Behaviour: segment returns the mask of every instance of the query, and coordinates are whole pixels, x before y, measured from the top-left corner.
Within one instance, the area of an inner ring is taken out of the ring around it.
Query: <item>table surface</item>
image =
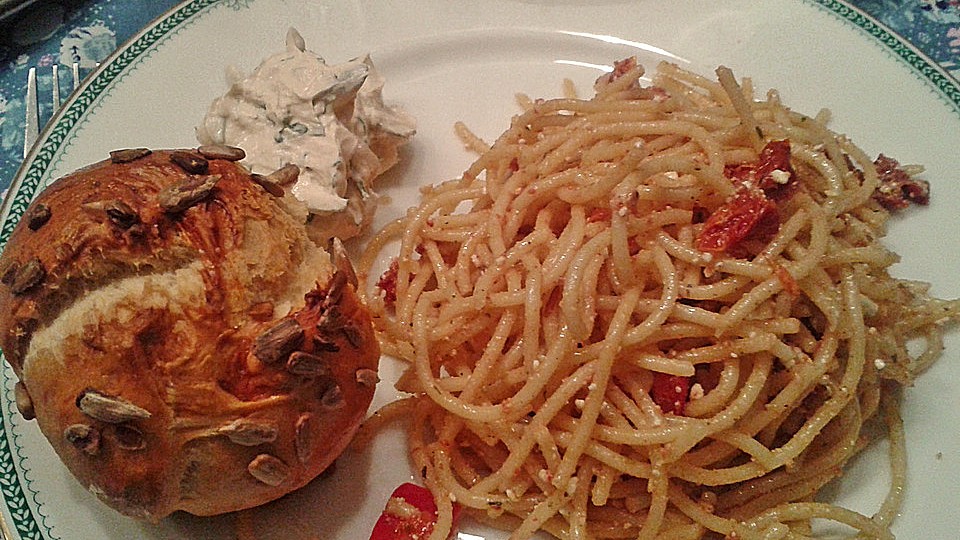
[[[15,12],[0,19],[0,192],[6,192],[22,161],[25,114],[24,100],[27,76],[30,66],[40,66],[39,88],[42,95],[51,95],[51,65],[60,64],[66,66],[79,63],[82,74],[89,71],[135,33],[178,2],[174,0],[25,0]],[[854,5],[913,44],[954,76],[960,78],[960,0],[848,0]],[[72,84],[72,76],[69,68],[60,70],[62,95],[68,94]],[[41,123],[51,116],[51,105],[41,103]]]

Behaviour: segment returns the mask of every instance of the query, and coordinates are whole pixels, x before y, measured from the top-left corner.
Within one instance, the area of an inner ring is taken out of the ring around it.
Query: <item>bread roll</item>
[[[307,239],[303,223],[285,210],[277,186],[236,164],[243,152],[227,147],[202,147],[196,150],[154,151],[136,149],[113,152],[111,158],[57,180],[36,199],[21,219],[0,259],[0,345],[17,376],[18,405],[26,418],[36,417],[39,427],[70,471],[99,498],[124,514],[154,521],[180,509],[196,515],[212,515],[259,505],[299,488],[321,473],[344,449],[366,413],[376,385],[379,354],[369,315],[355,294],[355,278],[339,244],[333,256]]]

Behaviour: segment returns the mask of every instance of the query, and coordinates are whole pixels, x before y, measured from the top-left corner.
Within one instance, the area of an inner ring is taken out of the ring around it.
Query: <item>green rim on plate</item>
[[[118,50],[75,97],[47,130],[40,146],[34,149],[14,180],[0,231],[0,250],[6,244],[15,226],[38,191],[45,175],[71,133],[89,110],[129,69],[145,59],[167,40],[190,24],[197,15],[217,4],[239,6],[238,0],[194,0],[184,2],[153,23]],[[23,449],[8,427],[10,421],[4,411],[14,411],[13,384],[12,377],[4,376],[4,396],[0,406],[0,489],[10,521],[5,523],[0,513],[0,531],[17,534],[19,539],[52,540],[58,538],[47,524],[35,491],[30,488],[28,479],[24,478]],[[960,117],[960,86],[954,79],[906,41],[861,11],[839,0],[803,0],[861,32],[893,58],[909,67],[912,73],[930,88]]]

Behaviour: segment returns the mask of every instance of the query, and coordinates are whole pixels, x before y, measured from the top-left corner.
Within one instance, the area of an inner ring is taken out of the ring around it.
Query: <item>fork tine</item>
[[[53,110],[54,112],[58,110],[61,104],[60,87],[58,63],[52,66],[52,98]]]
[[[41,114],[38,96],[38,84],[37,67],[32,67],[28,70],[27,85],[27,91],[25,101],[25,120],[23,157],[26,158],[28,153],[39,136]],[[52,106],[51,115],[56,113],[62,105],[61,94],[59,65],[53,63],[51,75]],[[75,61],[72,65],[72,89],[76,90],[80,85],[80,64]]]
[[[39,114],[37,92],[37,76],[35,67],[31,67],[28,73],[26,101],[26,111],[23,154],[25,158],[36,140],[39,132]]]

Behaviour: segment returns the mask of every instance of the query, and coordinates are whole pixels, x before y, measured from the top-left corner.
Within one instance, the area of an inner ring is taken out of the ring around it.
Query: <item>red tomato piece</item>
[[[785,200],[793,194],[797,186],[796,176],[790,162],[790,140],[769,141],[762,150],[756,166],[756,181],[758,186],[767,196],[775,201]]]
[[[796,175],[790,161],[790,140],[777,140],[768,142],[761,151],[760,155],[756,162],[727,165],[724,172],[725,176],[733,181],[743,184],[747,187],[752,186],[759,187],[767,197],[775,201],[781,201],[789,198],[795,191],[798,186]]]
[[[621,77],[636,67],[637,63],[636,57],[630,57],[614,62],[613,70],[607,74],[599,78],[597,82],[604,81],[610,83]]]
[[[872,197],[888,210],[893,211],[906,208],[911,202],[921,205],[929,204],[930,187],[927,181],[913,178],[904,171],[897,160],[880,154],[874,163],[880,176],[880,183]]]
[[[411,483],[404,483],[396,488],[373,529],[370,540],[427,540],[435,527],[438,510],[432,494],[427,488]],[[460,506],[454,504],[453,523],[455,531],[460,513]]]
[[[754,180],[756,169],[755,164],[751,163],[742,163],[738,164],[725,165],[724,176],[733,181],[743,183],[754,183],[755,179]]]
[[[665,413],[672,413],[678,415],[683,415],[685,406],[689,399],[690,382],[690,378],[686,377],[655,372],[650,393],[653,400],[660,408]]]
[[[397,301],[397,282],[399,267],[398,259],[394,259],[387,270],[383,273],[377,282],[375,286],[384,292],[384,300],[388,306],[392,306]]]
[[[699,250],[709,252],[721,252],[729,250],[753,233],[766,235],[771,229],[775,231],[778,224],[778,214],[776,204],[765,196],[759,189],[743,188],[708,217],[695,245]]]

